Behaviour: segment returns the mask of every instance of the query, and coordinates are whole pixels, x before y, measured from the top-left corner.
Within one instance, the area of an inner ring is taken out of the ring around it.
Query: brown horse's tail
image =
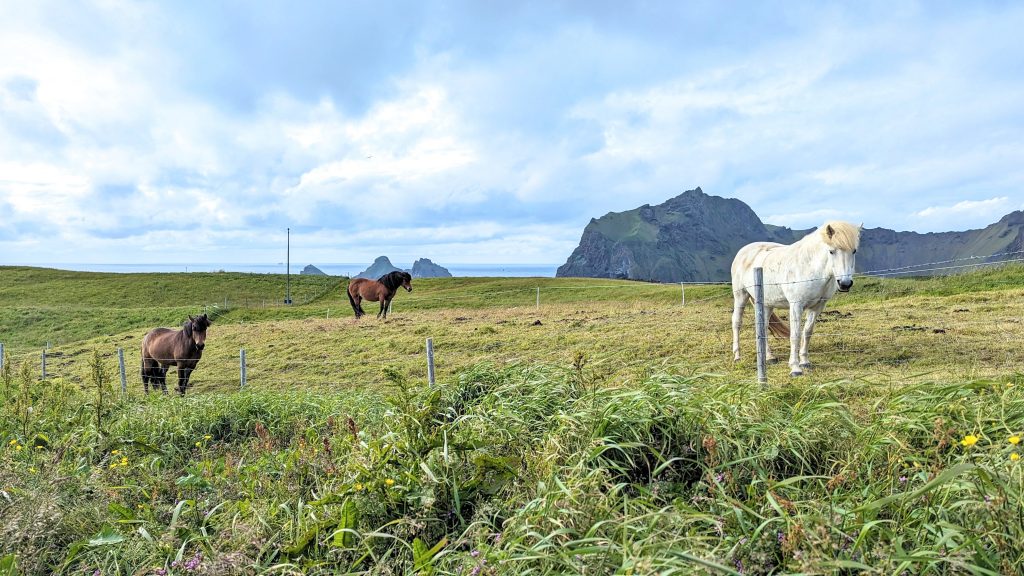
[[[774,311],[770,315],[768,325],[769,331],[778,338],[783,338],[788,339],[790,336],[790,329],[789,325],[776,315]]]
[[[346,289],[346,292],[357,319],[364,314],[361,308],[355,301],[352,295],[351,290],[351,282]]]

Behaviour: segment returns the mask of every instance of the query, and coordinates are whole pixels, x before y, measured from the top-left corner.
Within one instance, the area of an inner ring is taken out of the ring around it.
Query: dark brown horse
[[[375,281],[370,279],[360,278],[353,279],[348,285],[347,292],[351,305],[355,313],[356,318],[362,317],[365,313],[361,305],[362,300],[380,302],[381,307],[377,317],[386,318],[388,308],[398,288],[403,286],[409,293],[413,290],[411,284],[412,278],[409,273],[401,271],[394,271],[381,277]]]
[[[200,360],[205,344],[207,328],[212,324],[207,314],[194,317],[189,316],[189,320],[184,323],[182,331],[169,328],[155,328],[145,335],[142,342],[142,378],[146,394],[151,383],[155,392],[159,387],[166,394],[166,376],[169,366],[176,365],[178,374],[178,388],[180,395],[184,395],[192,372]]]

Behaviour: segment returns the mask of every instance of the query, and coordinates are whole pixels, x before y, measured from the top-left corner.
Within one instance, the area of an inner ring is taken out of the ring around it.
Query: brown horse
[[[409,273],[401,271],[393,271],[381,277],[375,281],[370,279],[360,278],[353,279],[348,285],[347,292],[351,305],[355,313],[356,318],[362,317],[365,313],[361,305],[363,299],[380,302],[381,306],[377,318],[386,318],[388,308],[398,288],[403,286],[409,293],[413,290],[411,284],[412,278]]]
[[[152,382],[154,391],[159,388],[166,394],[166,376],[169,366],[176,365],[178,373],[178,392],[184,396],[192,372],[200,360],[205,345],[206,333],[211,321],[205,313],[195,317],[189,316],[189,320],[184,323],[182,331],[169,328],[155,328],[145,335],[142,342],[142,378],[146,394]]]

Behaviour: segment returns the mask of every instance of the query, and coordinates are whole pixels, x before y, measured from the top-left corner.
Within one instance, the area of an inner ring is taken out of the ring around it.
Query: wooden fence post
[[[758,382],[763,385],[767,385],[766,364],[767,340],[764,305],[763,274],[763,270],[760,266],[754,269],[754,295],[755,329],[757,349],[757,368]]]
[[[429,386],[433,387],[435,384],[435,378],[434,355],[432,339],[427,337],[426,342],[427,361],[428,375],[428,380]]]
[[[240,389],[244,389],[247,384],[247,370],[246,355],[246,351],[244,348],[240,350]]]
[[[127,386],[125,365],[124,352],[123,348],[119,347],[117,348],[118,353],[119,369],[121,384],[122,394],[127,394]]]

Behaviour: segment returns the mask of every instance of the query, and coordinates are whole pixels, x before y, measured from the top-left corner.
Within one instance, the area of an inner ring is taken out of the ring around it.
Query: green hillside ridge
[[[791,244],[809,232],[763,223],[749,207],[739,200],[707,195],[698,187],[656,206],[647,205],[620,213],[610,213],[589,223],[584,231],[579,245],[555,274],[560,277],[594,277],[679,282],[721,281],[729,279],[732,258],[742,246],[754,241],[770,241]],[[1024,251],[1024,212],[1018,211],[983,229],[958,232],[931,233],[899,232],[866,226],[856,261],[860,271],[877,271],[904,268],[924,270],[931,263],[971,258],[981,262],[994,255]]]

